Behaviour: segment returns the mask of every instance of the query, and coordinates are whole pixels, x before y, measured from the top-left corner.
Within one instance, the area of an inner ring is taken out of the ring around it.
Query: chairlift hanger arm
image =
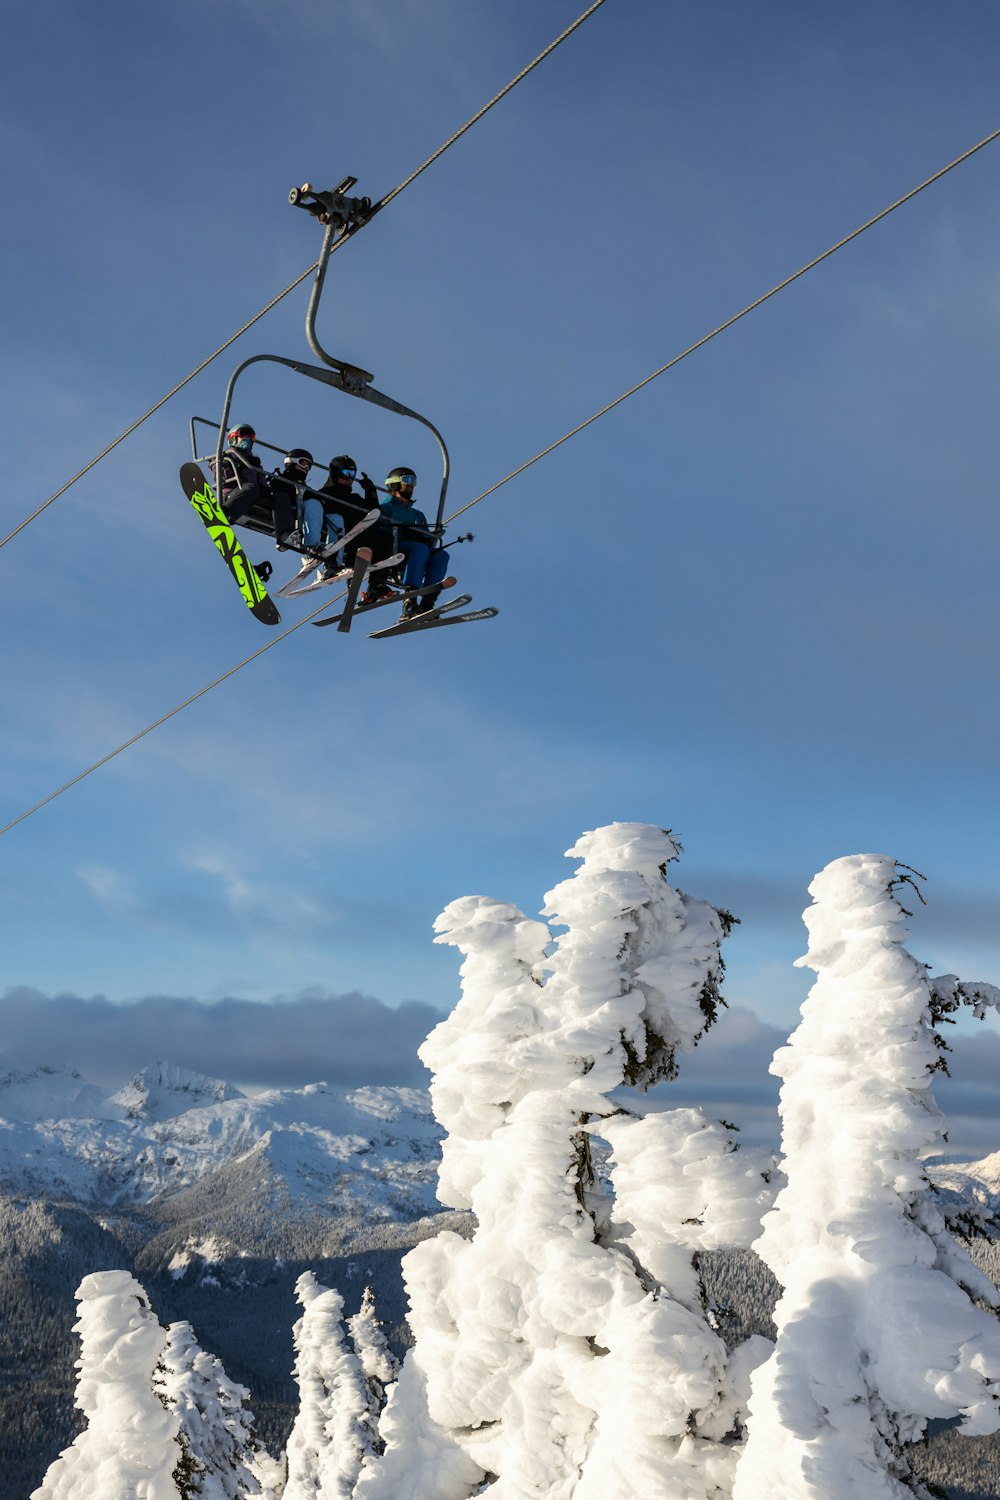
[[[309,184],[291,191],[289,198],[293,205],[303,207],[327,227],[306,314],[306,336],[313,353],[333,372],[332,377],[313,367],[284,360],[301,373],[323,380],[348,394],[367,400],[395,413],[418,421],[432,432],[438,444],[443,459],[443,476],[433,531],[441,532],[450,468],[449,454],[441,434],[430,420],[374,388],[371,383],[374,377],[371,373],[330,355],[321,345],[316,330],[316,318],[325,282],[328,261],[336,242],[354,233],[372,218],[382,205],[372,206],[370,199],[349,199],[344,196],[357,180],[347,176],[332,192],[318,192]]]
[[[363,227],[372,215],[372,207],[370,198],[348,198],[344,195],[358,180],[348,175],[333,191],[316,192],[308,182],[300,188],[293,188],[289,194],[290,203],[305,209],[327,227],[307,312],[306,325],[307,339],[315,354],[327,364],[341,371],[346,383],[342,388],[353,394],[360,394],[360,388],[373,380],[373,375],[359,367],[331,356],[320,346],[315,330],[315,319],[325,280],[327,264],[335,244]]]

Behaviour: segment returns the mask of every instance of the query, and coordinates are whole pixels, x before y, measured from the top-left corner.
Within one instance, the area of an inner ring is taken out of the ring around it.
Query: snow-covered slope
[[[956,1195],[982,1207],[988,1207],[995,1211],[1000,1210],[1000,1150],[976,1161],[963,1163],[939,1163],[930,1165],[929,1170],[932,1179],[938,1188]]]
[[[44,1118],[84,1118],[102,1115],[110,1091],[86,1082],[77,1071],[64,1067],[39,1066],[28,1070],[8,1069],[0,1070],[0,1119],[12,1121],[29,1121]]]
[[[242,1092],[227,1083],[198,1074],[164,1062],[158,1062],[138,1073],[126,1086],[110,1097],[109,1105],[119,1108],[126,1119],[162,1120],[174,1117],[191,1109],[229,1100],[246,1098]]]
[[[270,1090],[249,1098],[224,1082],[158,1063],[115,1093],[88,1085],[76,1074],[41,1068],[0,1078],[0,1193],[47,1200],[65,1199],[108,1208],[163,1202],[241,1164],[252,1168],[258,1193],[282,1211],[362,1212],[369,1219],[415,1218],[439,1209],[434,1193],[441,1135],[422,1091],[402,1088],[335,1089],[319,1082],[297,1090]]]

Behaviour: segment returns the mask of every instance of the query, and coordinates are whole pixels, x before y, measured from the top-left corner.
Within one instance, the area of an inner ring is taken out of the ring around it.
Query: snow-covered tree
[[[50,1467],[31,1500],[179,1500],[174,1476],[181,1459],[177,1416],[153,1392],[153,1373],[165,1347],[166,1333],[152,1313],[143,1288],[125,1271],[106,1271],[85,1276],[77,1292],[79,1316],[75,1329],[82,1340],[76,1403],[89,1420],[86,1428]]]
[[[180,1420],[179,1439],[183,1455],[176,1477],[182,1500],[197,1496],[204,1500],[248,1500],[269,1495],[279,1468],[254,1441],[252,1415],[245,1405],[249,1391],[229,1379],[219,1359],[201,1349],[188,1322],[178,1322],[169,1327],[165,1347],[154,1378],[154,1389],[160,1393],[168,1408],[176,1412]]]
[[[923,1435],[928,1417],[960,1418],[967,1433],[990,1433],[1000,1428],[1000,1324],[974,1298],[996,1309],[1000,1296],[952,1237],[921,1163],[942,1141],[942,1120],[930,1088],[944,1056],[936,1025],[951,1010],[968,1003],[980,1015],[1000,997],[990,985],[963,986],[952,976],[934,981],[903,947],[906,915],[897,894],[911,875],[884,856],[838,858],[809,887],[815,903],[805,914],[810,949],[802,960],[818,974],[790,1043],[777,1052],[771,1070],[783,1079],[781,1106],[786,1183],[755,1246],[784,1288],[775,1316],[779,1337],[772,1357],[754,1374],[748,1442],[739,1464],[734,1500],[895,1500],[928,1494],[912,1473],[906,1447]]]
[[[399,1363],[390,1349],[377,1314],[373,1290],[366,1285],[359,1311],[348,1320],[347,1325],[355,1351],[365,1378],[368,1396],[366,1423],[370,1437],[370,1455],[380,1454],[385,1447],[379,1433],[379,1423],[385,1403],[385,1388],[398,1377]]]
[[[610,1094],[624,1083],[645,1087],[676,1072],[678,1054],[693,1047],[717,1016],[725,919],[713,908],[671,888],[665,872],[679,850],[668,834],[643,824],[615,824],[584,836],[570,853],[582,867],[547,896],[545,914],[568,929],[558,938],[513,907],[481,897],[456,901],[437,919],[438,938],[463,952],[461,1001],[420,1050],[434,1076],[431,1101],[447,1132],[438,1196],[450,1207],[474,1209],[478,1227],[472,1242],[447,1232],[417,1247],[403,1260],[415,1346],[409,1353],[382,1420],[385,1456],[361,1477],[358,1500],[465,1500],[485,1487],[496,1500],[571,1496],[584,1500],[716,1500],[730,1492],[733,1448],[722,1441],[735,1420],[725,1347],[704,1317],[691,1264],[697,1232],[679,1255],[681,1295],[672,1293],[668,1255],[653,1269],[659,1222],[666,1216],[678,1247],[686,1243],[675,1213],[681,1200],[704,1220],[712,1175],[749,1200],[753,1233],[759,1224],[760,1196],[769,1202],[760,1162],[732,1171],[733,1141],[687,1111],[687,1127],[672,1126],[679,1141],[702,1135],[700,1189],[644,1204],[629,1172],[630,1154],[667,1146],[668,1128],[630,1134]],[[591,1165],[591,1133],[613,1140],[629,1223],[606,1201]],[[735,1362],[740,1388],[759,1349]]]
[[[390,1349],[381,1323],[378,1319],[373,1290],[366,1285],[359,1311],[349,1319],[347,1324],[355,1350],[367,1379],[377,1384],[379,1396],[386,1385],[397,1377],[400,1364]]]
[[[343,1300],[337,1291],[322,1286],[312,1272],[305,1272],[296,1282],[296,1294],[304,1310],[294,1329],[296,1359],[294,1372],[300,1391],[300,1406],[287,1444],[288,1477],[282,1500],[344,1500],[352,1495],[364,1459],[373,1452],[375,1435],[370,1424],[369,1389],[358,1355],[349,1350],[342,1322]]]

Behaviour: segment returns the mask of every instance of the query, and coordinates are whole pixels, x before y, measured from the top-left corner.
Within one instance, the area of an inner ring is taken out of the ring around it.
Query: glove
[[[372,506],[379,504],[377,488],[374,483],[363,470],[360,475],[360,482],[365,500]]]

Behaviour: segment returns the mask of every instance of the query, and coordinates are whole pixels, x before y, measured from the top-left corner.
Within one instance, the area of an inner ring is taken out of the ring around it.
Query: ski
[[[321,566],[324,561],[334,555],[377,521],[381,514],[380,509],[376,507],[365,515],[356,525],[330,544],[314,553],[317,567]],[[341,577],[351,577],[351,569],[345,569],[296,588],[295,585],[304,574],[297,574],[283,586],[275,591],[276,597],[289,598],[337,581]]]
[[[460,595],[435,609],[408,619],[400,620],[397,624],[369,634],[372,639],[383,638],[446,625],[471,622],[496,617],[500,611],[495,607],[488,607],[478,610],[455,614],[451,612],[460,609],[471,602],[471,595]]]
[[[236,536],[201,468],[196,463],[188,462],[181,466],[180,479],[184,492],[225,562],[247,605],[255,617],[264,624],[279,625],[281,617],[278,610]]]
[[[275,591],[275,596],[282,598],[293,598],[322,586],[350,576],[350,570],[339,570],[324,576],[322,580],[313,579],[297,588],[295,585],[305,578],[309,578],[309,570],[294,575],[291,579]],[[317,554],[315,561],[316,568],[322,567],[323,557]]]
[[[338,627],[339,631],[346,632],[350,630],[351,621],[372,557],[371,549],[359,547],[357,550],[345,601],[344,609]]]
[[[420,586],[391,593],[370,603],[359,604],[353,612],[357,615],[389,604],[405,602],[407,599],[431,592],[425,584]],[[340,621],[341,615],[337,614],[317,621],[312,621],[313,625],[322,627],[334,624]],[[453,575],[432,586],[436,591],[453,587],[457,580]]]
[[[347,579],[351,576],[351,569],[345,569],[322,577],[311,582],[296,590],[283,592],[281,597],[290,598],[298,597]],[[404,554],[395,554],[378,562],[373,562],[368,570],[369,573],[383,569],[394,567],[404,560]]]
[[[428,621],[432,618],[456,609],[462,608],[471,602],[472,598],[470,594],[457,595],[437,606],[432,610],[425,611],[420,614],[405,618],[401,616],[397,624],[402,625],[418,620]],[[386,627],[387,631],[392,627]]]
[[[496,607],[486,607],[481,609],[453,615],[417,617],[380,631],[369,633],[372,639],[383,638],[430,629],[494,618],[500,613]]]

